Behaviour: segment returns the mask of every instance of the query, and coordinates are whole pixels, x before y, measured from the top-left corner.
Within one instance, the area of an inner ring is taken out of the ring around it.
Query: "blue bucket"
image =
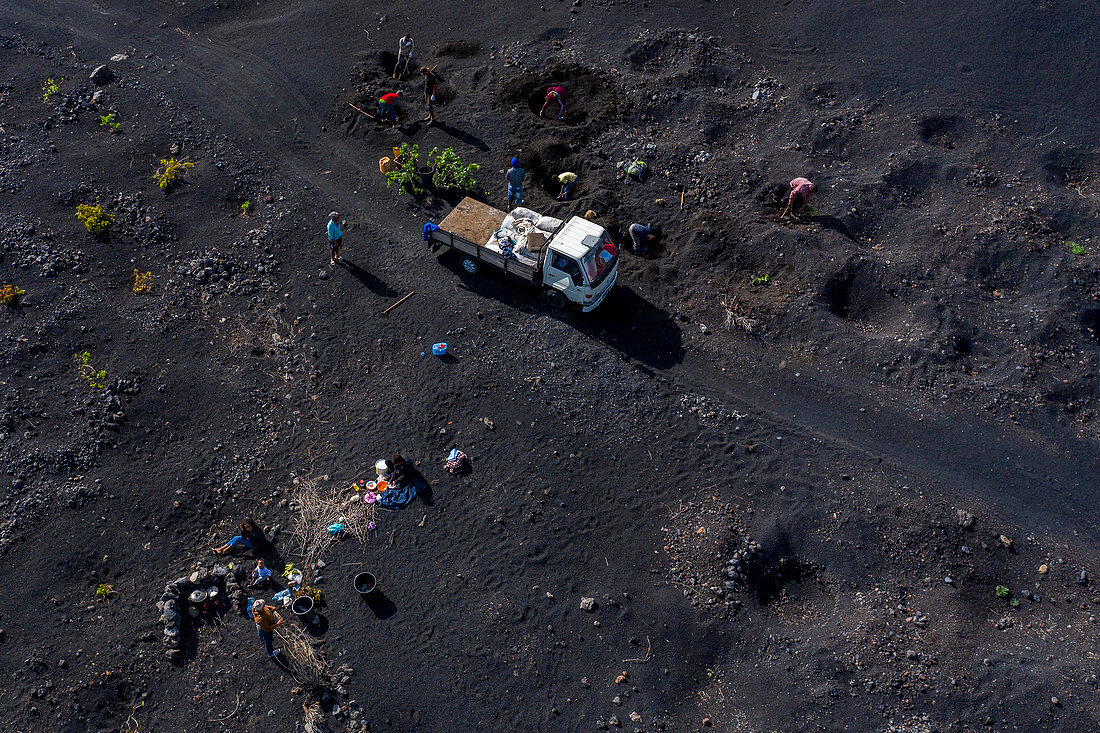
[[[432,351],[433,355],[438,356],[444,356],[447,352],[447,343],[443,342],[437,343],[432,345]]]

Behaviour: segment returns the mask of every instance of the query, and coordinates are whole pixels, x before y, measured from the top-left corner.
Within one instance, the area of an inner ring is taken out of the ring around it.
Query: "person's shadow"
[[[344,259],[337,260],[337,265],[343,268],[359,281],[360,284],[366,287],[374,294],[384,297],[394,297],[398,293],[381,280],[360,267],[354,263]]]
[[[409,473],[410,479],[415,483],[417,490],[417,496],[425,505],[430,507],[434,505],[433,493],[431,484],[417,468],[412,467]]]
[[[431,126],[452,137],[458,140],[472,145],[482,152],[487,152],[490,148],[482,139],[470,133],[438,121],[436,121]]]
[[[812,215],[805,219],[819,224],[822,228],[835,231],[844,237],[852,241],[857,241],[845,223],[841,220],[834,216],[828,215]]]

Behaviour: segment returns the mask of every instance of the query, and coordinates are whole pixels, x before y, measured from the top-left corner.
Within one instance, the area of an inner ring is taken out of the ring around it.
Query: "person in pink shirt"
[[[548,88],[544,103],[539,113],[540,117],[544,114],[547,107],[552,102],[556,102],[559,106],[559,111],[557,117],[558,120],[563,120],[565,116],[567,93],[565,88],[559,85],[555,85]]]
[[[781,216],[781,220],[789,212],[797,218],[802,209],[808,204],[813,194],[816,190],[816,185],[806,178],[798,177],[789,182],[791,190],[786,208]]]

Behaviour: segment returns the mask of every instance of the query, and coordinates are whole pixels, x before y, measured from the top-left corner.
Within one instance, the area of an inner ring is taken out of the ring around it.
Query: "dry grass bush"
[[[289,663],[291,674],[299,684],[326,690],[334,690],[337,686],[335,676],[329,669],[321,652],[314,644],[314,640],[297,625],[283,624],[276,628],[283,654]]]
[[[321,710],[321,705],[317,702],[310,704],[303,703],[303,727],[304,733],[329,733],[331,730],[327,723]]]
[[[361,542],[366,542],[374,528],[377,514],[376,504],[368,504],[363,501],[363,493],[345,488],[323,488],[315,480],[302,480],[292,488],[289,499],[297,506],[297,513],[293,521],[291,534],[306,572],[310,572],[337,538],[328,531],[328,526],[339,523],[345,525],[343,530]]]

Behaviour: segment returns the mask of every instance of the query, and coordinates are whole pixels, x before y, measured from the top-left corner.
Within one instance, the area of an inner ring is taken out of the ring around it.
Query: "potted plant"
[[[419,170],[419,146],[415,144],[402,143],[394,160],[394,167],[385,174],[387,179],[387,186],[397,184],[400,190],[413,194],[421,194],[425,192]]]

